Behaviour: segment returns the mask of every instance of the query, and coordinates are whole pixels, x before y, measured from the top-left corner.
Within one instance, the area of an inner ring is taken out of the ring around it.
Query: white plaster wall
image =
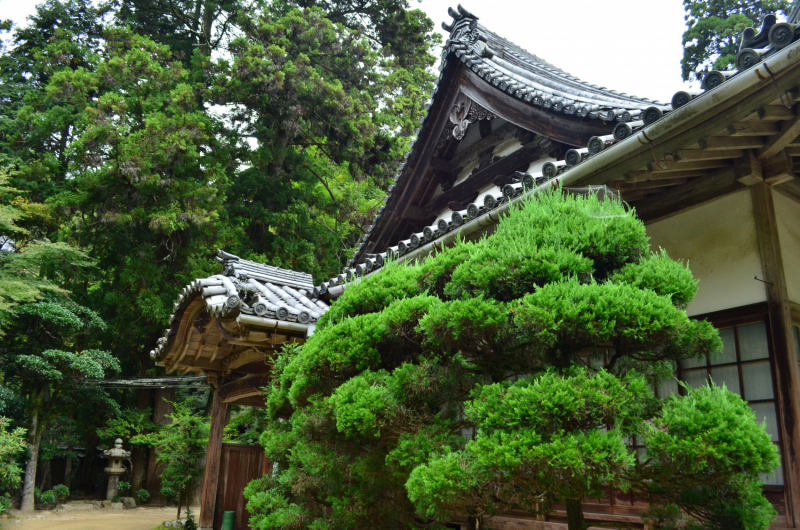
[[[663,220],[647,225],[647,231],[652,249],[664,248],[671,258],[688,261],[694,277],[699,281],[697,296],[687,309],[689,316],[766,301],[766,294],[763,283],[754,280],[754,275],[763,279],[751,198],[747,189]]]
[[[790,301],[800,304],[800,203],[796,202],[780,193],[773,191],[773,195],[779,239],[783,261],[788,297]]]

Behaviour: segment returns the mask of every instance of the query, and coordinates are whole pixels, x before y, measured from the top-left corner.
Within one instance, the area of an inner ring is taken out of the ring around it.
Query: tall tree
[[[66,177],[68,168],[67,149],[73,133],[74,121],[82,108],[65,105],[55,105],[47,98],[46,87],[55,73],[64,70],[91,69],[101,46],[101,37],[107,8],[97,7],[89,0],[50,0],[39,5],[25,27],[15,29],[11,49],[0,55],[0,132],[0,152],[8,156],[11,162],[19,164],[19,177],[15,184],[32,193],[31,198],[40,201],[49,197]]]
[[[41,299],[48,294],[65,294],[64,283],[77,269],[89,267],[92,263],[85,253],[67,244],[50,242],[41,228],[42,220],[51,217],[51,212],[45,205],[27,200],[27,195],[7,184],[14,173],[9,166],[0,166],[0,338],[4,335],[21,305]]]
[[[684,54],[681,63],[683,80],[702,80],[706,73],[713,69],[718,70],[734,70],[734,61],[739,48],[739,39],[745,28],[759,25],[764,16],[781,12],[787,14],[790,0],[683,0],[687,29],[683,35]]]
[[[237,0],[118,0],[119,7],[116,12],[116,18],[123,25],[127,25],[134,29],[137,33],[169,46],[180,60],[189,63],[196,51],[205,57],[211,57],[211,52],[220,48],[232,29],[235,18],[243,10],[251,9],[256,2]]]
[[[27,442],[30,454],[25,470],[21,510],[32,511],[34,507],[34,490],[40,445],[47,430],[53,421],[71,413],[79,404],[89,402],[91,395],[105,401],[105,394],[83,386],[87,379],[102,379],[108,374],[119,370],[119,363],[109,352],[93,348],[99,343],[99,332],[106,326],[95,312],[65,299],[53,298],[52,300],[27,304],[18,309],[10,339],[0,342],[0,367],[5,375],[5,386],[24,398],[27,410]]]
[[[103,313],[113,332],[109,346],[123,354],[129,369],[138,371],[138,359],[145,363],[143,342],[158,334],[169,316],[175,291],[198,274],[211,271],[212,263],[209,252],[217,233],[215,225],[224,196],[226,178],[214,148],[213,125],[198,105],[193,87],[187,83],[188,71],[173,59],[169,48],[124,29],[109,29],[105,35],[105,58],[93,69],[60,70],[48,83],[47,97],[52,106],[79,108],[67,154],[71,177],[49,201],[62,220],[57,237],[80,244],[97,260],[99,274],[86,279],[94,287],[81,297]]]
[[[502,382],[551,370],[553,385],[580,390],[579,381],[560,381],[577,369],[609,373],[604,386],[588,380],[585,394],[575,396],[575,407],[563,409],[587,416],[574,419],[575,430],[562,436],[575,441],[584,430],[588,441],[617,450],[606,458],[595,453],[596,471],[584,470],[584,487],[593,490],[602,480],[620,475],[632,458],[621,437],[642,428],[642,419],[652,420],[658,407],[651,404],[644,378],[672,377],[671,362],[716,351],[722,346],[716,331],[708,322],[690,320],[683,309],[696,294],[696,285],[687,267],[649,249],[644,225],[618,201],[566,195],[559,191],[537,195],[501,221],[495,234],[477,242],[461,242],[418,264],[392,265],[350,286],[318,323],[315,333],[301,348],[285,351],[275,362],[273,382],[267,393],[269,420],[261,442],[279,471],[251,484],[247,490],[254,528],[362,528],[379,519],[389,528],[406,528],[429,523],[427,510],[411,503],[405,486],[414,469],[465,447],[481,416],[464,414],[464,404],[478,384],[497,384],[493,391],[505,387]],[[534,424],[516,423],[508,416],[509,440],[529,426],[526,436],[558,436],[559,417]],[[566,484],[556,495],[578,503],[587,490]],[[487,444],[502,445],[488,430]],[[555,484],[559,475],[557,468],[548,475]],[[541,411],[529,403],[518,410]],[[624,380],[631,369],[642,375]],[[604,424],[613,431],[602,435]]]
[[[423,100],[432,87],[431,22],[418,11],[407,11],[405,2],[366,3],[352,10],[336,2],[299,9],[289,2],[272,2],[254,17],[241,16],[237,22],[244,36],[233,40],[228,49],[231,59],[218,62],[213,101],[229,107],[231,121],[242,137],[240,157],[247,164],[233,178],[226,210],[229,224],[241,231],[239,255],[251,255],[276,265],[326,275],[340,269],[346,260],[345,249],[351,249],[375,212],[421,114]],[[401,45],[405,33],[413,36]]]

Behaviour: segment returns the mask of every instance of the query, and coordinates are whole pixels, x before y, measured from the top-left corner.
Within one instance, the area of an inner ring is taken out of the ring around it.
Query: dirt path
[[[55,512],[35,513],[43,518],[26,520],[22,517],[9,520],[2,525],[3,530],[151,530],[166,520],[173,520],[176,515],[176,508],[140,508],[125,510],[95,509],[63,511]]]

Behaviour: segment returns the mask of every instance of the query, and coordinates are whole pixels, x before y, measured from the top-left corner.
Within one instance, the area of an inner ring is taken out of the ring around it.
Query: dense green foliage
[[[655,405],[645,377],[631,373],[620,379],[603,369],[591,376],[586,369],[573,368],[563,375],[551,370],[515,382],[479,386],[466,406],[466,417],[475,423],[478,433],[474,441],[469,441],[463,451],[448,452],[413,470],[408,482],[408,491],[413,502],[424,515],[435,518],[437,514],[458,511],[477,518],[504,508],[523,509],[532,514],[542,514],[551,511],[553,501],[565,504],[590,496],[602,497],[607,484],[626,491],[630,487],[626,473],[635,465],[635,456],[626,446],[625,439],[641,433],[643,422]]]
[[[99,3],[88,0],[45,0],[23,29],[2,20],[0,30],[8,45],[0,45],[0,321],[4,377],[0,391],[0,413],[28,428],[32,443],[39,439],[42,463],[61,456],[77,464],[77,446],[90,453],[119,435],[125,438],[159,431],[145,416],[154,406],[152,391],[106,393],[82,382],[118,371],[123,375],[145,375],[153,366],[147,354],[163,331],[178,292],[191,280],[219,272],[212,252],[221,247],[250,259],[324,276],[339,272],[376,210],[423,111],[424,96],[432,87],[432,47],[438,40],[430,20],[404,0],[369,2],[313,2],[214,0],[125,0]],[[92,490],[90,464],[74,475],[81,489]],[[135,469],[146,469],[147,450],[134,446]],[[45,373],[40,386],[22,384],[33,373]],[[92,369],[78,378],[67,373],[78,365]],[[71,381],[70,392],[50,392],[63,381]],[[253,429],[235,434],[243,441],[257,438]],[[33,336],[53,324],[54,335]],[[202,412],[206,403],[195,399],[193,409]]]
[[[98,4],[89,0],[46,0],[24,29],[0,22],[0,32],[10,32],[11,44],[0,51],[0,413],[27,429],[29,476],[35,476],[36,463],[60,456],[77,463],[76,446],[91,450],[117,436],[155,446],[165,464],[164,492],[184,503],[206,428],[198,393],[190,406],[181,399],[171,427],[163,429],[147,419],[153,403],[123,391],[108,393],[88,383],[114,373],[143,374],[152,366],[146,354],[161,335],[177,293],[189,281],[218,271],[211,251],[221,246],[243,257],[323,276],[339,271],[378,207],[419,119],[432,84],[433,23],[405,0],[254,0],[125,0]],[[627,427],[609,429],[611,418],[586,420],[568,436],[585,436],[616,451],[606,459],[578,458],[563,464],[585,466],[583,488],[559,484],[539,495],[536,510],[595,492],[599,483],[610,480],[637,487],[630,470],[645,470],[620,443],[622,433],[647,435],[633,420],[677,422],[668,405],[654,405],[641,385],[669,374],[672,360],[715,352],[720,342],[709,324],[689,320],[682,311],[697,290],[688,270],[665,255],[649,253],[643,226],[614,202],[547,196],[512,214],[492,239],[459,244],[415,266],[390,265],[378,275],[352,285],[319,324],[316,336],[302,349],[288,348],[278,360],[266,418],[249,412],[234,417],[226,439],[250,443],[264,424],[262,440],[279,470],[247,488],[255,524],[261,528],[364,528],[379,519],[392,529],[440,520],[457,506],[422,503],[424,469],[498,435],[479,406],[484,397],[502,408],[502,381],[523,377],[508,387],[522,393],[550,381],[555,389],[567,377],[584,378],[576,390],[630,393],[632,407],[613,411]],[[732,445],[727,470],[700,484],[703,469],[683,466],[686,497],[670,496],[666,474],[682,434],[659,442],[662,451],[649,469],[652,491],[670,503],[651,517],[662,526],[685,524],[681,510],[702,506],[699,519],[739,520],[725,509],[733,500],[769,519],[754,473],[771,465],[771,453],[743,463]],[[759,2],[741,5],[688,3],[687,57],[683,75],[699,71],[710,57],[730,62],[732,35],[782,2]],[[478,518],[500,506],[533,506],[521,499],[458,506]],[[714,459],[725,439],[709,435],[693,462]],[[708,407],[720,409],[728,394],[711,392]],[[543,440],[553,441],[547,424],[535,423]],[[732,400],[727,413],[740,419],[743,409]],[[33,478],[24,497],[32,506]]]
[[[0,368],[4,376],[4,389],[20,400],[19,422],[26,426],[28,447],[32,455],[27,464],[22,503],[23,510],[33,508],[33,490],[40,445],[49,428],[52,432],[68,431],[78,426],[85,430],[98,428],[105,415],[116,413],[117,405],[101,388],[85,384],[87,380],[101,379],[120,370],[119,361],[108,351],[97,349],[99,342],[98,334],[106,325],[95,312],[68,300],[55,297],[48,300],[22,305],[16,312],[16,316],[5,340],[0,343]]]
[[[687,29],[683,35],[684,54],[681,63],[683,80],[702,80],[706,73],[712,70],[731,70],[735,68],[734,63],[739,47],[742,32],[745,28],[754,27],[760,28],[761,21],[767,14],[789,14],[790,0],[683,0]]]
[[[207,418],[193,410],[191,403],[187,401],[174,403],[174,412],[168,415],[170,422],[157,432],[133,436],[132,443],[149,445],[155,448],[158,456],[157,461],[164,466],[161,476],[162,492],[168,499],[177,501],[178,507],[177,515],[179,519],[182,506],[189,506],[193,483],[203,473],[203,469],[197,465],[205,455],[208,443],[209,423]]]
[[[23,470],[19,464],[19,459],[22,453],[26,451],[25,436],[25,430],[20,427],[9,429],[10,423],[8,418],[0,417],[0,490],[5,494],[0,499],[0,514],[4,513],[10,506],[9,493],[14,492],[21,485],[21,477]]]
[[[533,197],[511,211],[492,236],[475,242],[461,242],[417,264],[390,264],[379,273],[350,284],[302,348],[288,348],[277,360],[267,398],[269,418],[261,441],[278,471],[251,484],[246,490],[254,528],[362,528],[379,519],[388,529],[440,522],[455,514],[468,515],[476,524],[499,510],[522,510],[531,514],[549,512],[555,504],[567,504],[572,528],[586,528],[579,502],[610,484],[622,489],[639,488],[650,478],[647,494],[691,511],[702,524],[710,525],[725,504],[710,507],[709,498],[726,494],[720,486],[740,481],[742,506],[764,508],[763,496],[751,496],[758,474],[777,464],[774,446],[745,404],[725,390],[702,391],[664,402],[655,399],[650,386],[663,376],[671,377],[671,362],[720,351],[722,342],[709,322],[690,320],[682,309],[697,292],[690,270],[661,253],[650,253],[643,224],[617,201],[552,192]],[[741,432],[752,440],[738,448],[709,432],[707,439],[695,440],[676,423],[681,411],[701,401],[718,416],[749,427]],[[683,472],[688,498],[670,498],[656,474],[667,474]],[[690,468],[668,460],[677,456],[674,444],[698,443],[697,467]],[[652,437],[657,456],[642,461],[627,443],[631,436]],[[732,473],[698,463],[705,452],[727,452]],[[744,516],[726,510],[723,515],[742,524]],[[662,430],[674,438],[659,439]]]
[[[7,327],[12,325],[13,319],[22,304],[30,303],[42,299],[45,295],[64,294],[66,290],[61,287],[73,269],[89,267],[91,263],[85,253],[68,244],[55,242],[39,237],[37,231],[24,228],[21,224],[30,219],[41,219],[49,214],[43,205],[29,202],[19,190],[7,185],[11,172],[8,167],[0,167],[0,249],[7,249],[4,253],[0,250],[0,338],[4,335]]]

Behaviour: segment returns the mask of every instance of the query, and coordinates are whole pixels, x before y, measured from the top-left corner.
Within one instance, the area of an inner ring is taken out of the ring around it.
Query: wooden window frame
[[[746,392],[744,388],[744,380],[742,376],[742,365],[761,362],[765,359],[741,361],[738,327],[761,322],[765,323],[768,352],[767,362],[769,363],[773,389],[773,399],[747,401],[754,404],[774,402],[776,416],[778,441],[774,443],[778,446],[781,456],[781,465],[783,476],[783,485],[763,485],[764,491],[788,493],[787,486],[790,479],[787,475],[789,466],[784,455],[785,451],[785,443],[782,426],[783,422],[783,411],[780,406],[775,351],[772,330],[773,324],[770,320],[767,302],[762,302],[730,309],[691,316],[695,320],[707,320],[718,330],[734,326],[734,335],[736,343],[736,362],[713,365],[714,367],[738,365],[740,390],[746,401]],[[800,305],[792,304],[792,314],[800,320]],[[677,368],[677,379],[682,382],[682,368],[679,362]],[[706,362],[706,369],[709,375],[712,365],[707,357]],[[680,395],[685,394],[685,390],[679,386]],[[687,369],[692,371],[703,367]],[[790,502],[787,497],[785,502]]]

